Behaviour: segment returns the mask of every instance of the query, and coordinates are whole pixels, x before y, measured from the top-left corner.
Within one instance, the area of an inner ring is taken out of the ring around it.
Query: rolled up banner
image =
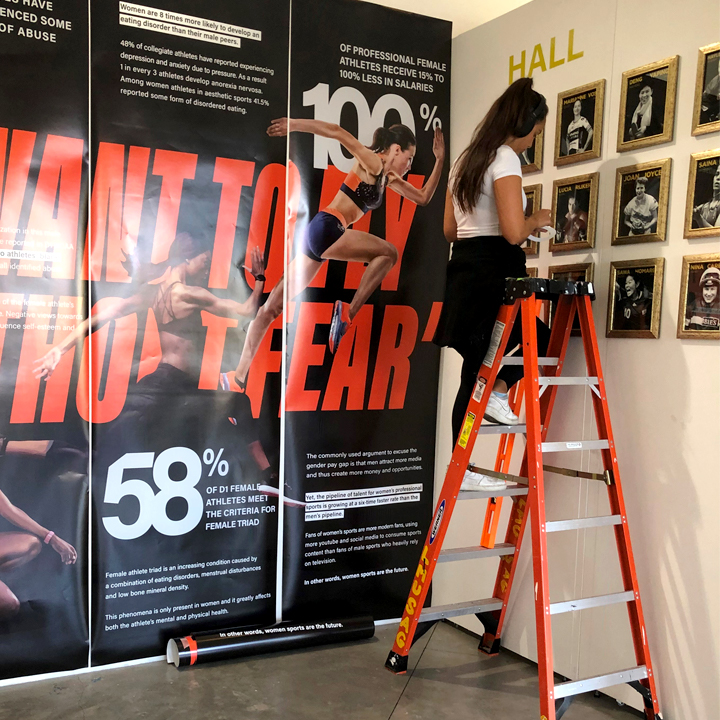
[[[287,622],[264,628],[238,628],[215,632],[201,633],[169,640],[167,647],[167,663],[182,667],[207,662],[328,644],[368,639],[374,636],[374,622],[371,616],[357,618],[310,623],[295,623]]]

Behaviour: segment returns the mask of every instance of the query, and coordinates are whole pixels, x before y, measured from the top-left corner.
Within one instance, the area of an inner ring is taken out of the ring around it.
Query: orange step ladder
[[[593,283],[524,278],[507,280],[504,303],[499,312],[488,352],[483,361],[459,438],[456,443],[394,643],[384,667],[395,673],[405,673],[411,644],[440,620],[475,613],[486,629],[478,648],[490,655],[499,653],[502,631],[524,531],[530,517],[534,579],[541,720],[560,720],[575,695],[627,683],[642,695],[647,720],[661,720],[633,556],[592,311]],[[556,682],[553,667],[551,618],[555,614],[626,602],[637,665],[601,676]],[[550,603],[546,533],[603,526],[614,527],[624,592],[557,603]],[[494,556],[501,557],[493,597],[448,605],[423,608],[437,563]],[[611,511],[609,516],[555,521],[545,520],[544,472],[604,481],[607,487]],[[599,439],[562,442],[545,442],[559,385],[590,386]],[[481,425],[490,392],[501,364],[523,364],[526,424],[514,426]],[[442,550],[443,542],[457,499],[490,498],[481,546]],[[494,471],[480,470],[485,474],[513,481],[503,490],[462,492],[460,488],[478,434],[487,432],[503,436]],[[578,450],[599,450],[602,455],[604,474],[587,473],[543,464],[543,454]],[[575,316],[579,318],[587,369],[586,377],[566,377],[561,374]],[[547,357],[538,357],[536,326],[537,300],[557,299]],[[524,432],[528,438],[519,477],[509,475],[508,435]],[[499,515],[499,498],[511,497],[513,502],[505,543],[494,543]],[[503,357],[518,311],[521,312],[523,357]]]

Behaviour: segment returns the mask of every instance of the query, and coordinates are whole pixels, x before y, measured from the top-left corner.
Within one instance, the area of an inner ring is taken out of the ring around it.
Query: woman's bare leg
[[[11,617],[19,612],[20,608],[20,602],[15,595],[6,584],[0,581],[0,620]]]
[[[36,536],[25,533],[9,532],[0,534],[0,571],[8,571],[28,563],[38,555],[42,548],[41,542]],[[19,600],[6,584],[0,581],[0,619],[10,617],[18,612],[20,608]]]
[[[358,288],[349,307],[349,317],[352,321],[372,293],[380,284],[396,263],[398,259],[398,253],[396,248],[388,242],[368,233],[354,230],[348,230],[323,254],[323,258],[344,261],[355,261],[368,263]]]
[[[243,349],[235,374],[236,380],[241,384],[245,383],[252,362],[267,331],[275,320],[282,314],[284,307],[284,293],[285,277],[283,276],[272,290],[267,300],[259,309],[257,315],[250,325],[248,329]],[[288,267],[288,298],[292,299],[306,289],[323,264],[303,254],[298,254],[291,262]]]

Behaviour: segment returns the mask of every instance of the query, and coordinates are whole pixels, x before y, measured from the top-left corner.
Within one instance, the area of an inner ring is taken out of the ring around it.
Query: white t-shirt
[[[465,214],[461,211],[453,197],[454,212],[457,225],[457,235],[458,239],[482,236],[497,236],[501,234],[494,193],[494,182],[501,178],[514,175],[522,178],[521,164],[518,156],[508,145],[501,145],[498,149],[495,158],[486,171],[483,182],[482,192],[476,206],[471,213]],[[455,178],[454,174],[455,164],[450,173],[450,186],[454,184]],[[526,203],[526,196],[522,190],[522,205],[524,210]]]

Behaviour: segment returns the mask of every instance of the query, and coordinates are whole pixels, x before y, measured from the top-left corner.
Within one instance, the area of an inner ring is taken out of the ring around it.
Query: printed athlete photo
[[[667,72],[658,74],[653,73],[654,77],[643,75],[628,79],[624,138],[626,142],[663,134],[667,83]]]
[[[592,148],[594,131],[592,123],[595,115],[595,97],[586,97],[582,100],[570,97],[564,100],[561,124],[561,145],[559,155],[561,157],[588,152]]]
[[[238,366],[227,382],[244,391],[251,364],[265,335],[272,324],[283,313],[285,286],[287,281],[287,300],[293,300],[307,288],[327,260],[352,261],[368,264],[351,302],[335,301],[328,344],[331,354],[335,352],[360,310],[399,259],[397,249],[383,238],[350,227],[367,213],[381,206],[387,189],[391,188],[403,197],[421,206],[429,204],[439,183],[445,156],[444,138],[440,129],[436,127],[433,138],[434,167],[424,186],[418,189],[402,178],[410,171],[417,148],[416,136],[407,126],[400,124],[376,129],[370,147],[366,146],[339,125],[317,120],[282,118],[272,121],[266,133],[271,137],[282,138],[292,132],[305,132],[337,140],[355,159],[354,165],[332,201],[313,217],[300,238],[300,245],[285,274],[276,285],[250,325]]]
[[[720,120],[720,51],[705,54],[701,95],[699,122],[700,126],[708,124],[714,123]]]
[[[708,334],[720,336],[720,265],[717,261],[713,264],[709,263],[690,263],[688,271],[683,330],[703,331]]]
[[[651,330],[653,302],[654,268],[638,267],[636,268],[621,268],[616,271],[614,290],[614,305],[611,330],[616,331],[647,331]]]
[[[692,222],[691,229],[712,228],[720,228],[720,157],[711,158],[698,162],[693,197]]]
[[[621,212],[617,230],[617,237],[646,235],[656,231],[658,218],[658,201],[660,186],[660,180],[659,176],[649,178],[645,175],[630,174],[622,178],[620,207]]]
[[[589,214],[589,205],[590,193],[589,189],[579,189],[574,186],[566,186],[558,189],[556,219],[556,233],[555,244],[585,242],[587,237]]]

